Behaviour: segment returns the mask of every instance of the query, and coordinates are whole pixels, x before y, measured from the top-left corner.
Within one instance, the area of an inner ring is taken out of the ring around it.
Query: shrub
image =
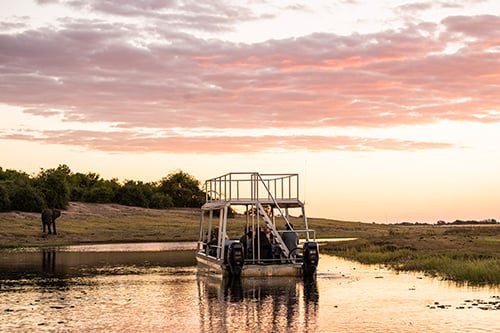
[[[8,192],[5,186],[4,185],[0,185],[0,211],[3,212],[9,211],[11,205]]]
[[[173,203],[172,199],[168,194],[159,192],[157,192],[152,195],[150,203],[150,208],[163,209],[173,207]]]
[[[83,199],[87,202],[102,203],[112,203],[115,196],[115,193],[112,188],[102,185],[98,185],[100,186],[95,186],[91,188],[89,192],[85,195]]]
[[[115,198],[117,203],[130,206],[149,207],[149,201],[145,193],[144,184],[141,182],[127,181],[124,186],[118,189],[117,193]]]
[[[15,210],[29,212],[41,212],[42,209],[47,206],[44,200],[43,194],[39,190],[29,185],[24,186],[15,186],[11,189],[9,197],[11,204],[10,209]]]

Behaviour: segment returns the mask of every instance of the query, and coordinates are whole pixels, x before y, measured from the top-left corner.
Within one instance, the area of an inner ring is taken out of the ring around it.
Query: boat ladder
[[[272,234],[277,242],[279,246],[286,258],[289,258],[289,250],[285,243],[284,242],[281,236],[278,232],[275,225],[271,220],[266,211],[260,202],[258,202],[257,205],[260,214],[264,219],[268,228],[270,229]]]

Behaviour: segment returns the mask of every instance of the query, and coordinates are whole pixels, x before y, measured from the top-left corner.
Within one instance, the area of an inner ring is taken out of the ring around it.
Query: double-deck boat
[[[198,267],[207,271],[229,277],[250,276],[301,276],[309,277],[315,275],[319,257],[315,231],[308,228],[304,204],[299,199],[299,174],[263,174],[256,172],[233,172],[212,179],[206,180],[204,186],[206,201],[201,210],[199,237],[196,254]],[[294,210],[299,210],[299,215],[292,215]]]

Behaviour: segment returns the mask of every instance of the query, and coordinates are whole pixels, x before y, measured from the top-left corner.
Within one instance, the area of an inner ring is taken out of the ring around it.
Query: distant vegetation
[[[498,224],[498,220],[497,222],[496,219],[486,219],[484,220],[479,220],[481,221],[473,220],[456,220],[452,222],[446,222],[441,220],[437,221],[437,225],[483,225]],[[414,226],[423,225],[431,225],[428,223],[422,223],[418,222],[414,223],[408,222],[401,222],[403,223],[398,223],[398,225],[405,225],[409,226],[416,225]]]
[[[73,173],[67,165],[60,165],[56,168],[41,170],[37,176],[31,176],[22,171],[4,170],[0,167],[0,211],[11,211],[38,212],[47,207],[53,208],[66,209],[70,201],[74,201],[94,203],[115,203],[130,206],[160,209],[174,207],[201,207],[206,195],[200,188],[200,183],[192,176],[182,171],[172,173],[158,181],[146,183],[141,181],[127,180],[121,185],[117,179],[104,180],[96,173]]]

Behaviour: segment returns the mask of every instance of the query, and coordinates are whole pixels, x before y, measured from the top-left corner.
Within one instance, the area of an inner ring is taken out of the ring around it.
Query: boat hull
[[[298,263],[294,264],[290,264],[285,264],[244,264],[242,268],[240,276],[243,277],[259,277],[282,276],[302,276],[303,274],[302,264]],[[230,275],[229,267],[220,260],[208,256],[202,253],[198,253],[196,256],[197,264],[200,269],[206,272],[223,276]]]

